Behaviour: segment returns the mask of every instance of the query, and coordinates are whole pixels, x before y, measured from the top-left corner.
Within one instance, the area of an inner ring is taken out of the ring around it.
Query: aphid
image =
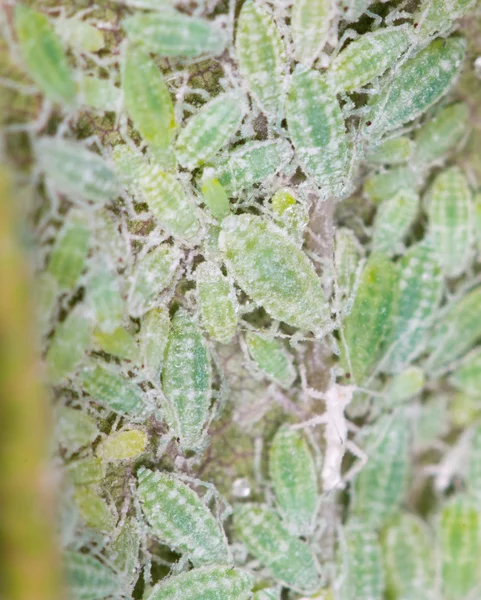
[[[289,133],[302,167],[321,189],[325,196],[341,196],[346,193],[349,184],[350,164],[350,153],[343,116],[333,90],[325,79],[318,71],[301,69],[298,65],[292,76],[286,103],[286,116]]]
[[[54,310],[59,292],[59,288],[57,280],[50,272],[43,272],[34,280],[35,308],[39,332],[43,336],[48,333],[51,326],[52,314]]]
[[[68,465],[67,472],[70,480],[75,486],[96,484],[101,482],[105,476],[105,472],[101,460],[95,457],[86,457],[88,458],[78,460]]]
[[[464,392],[457,392],[452,395],[449,404],[449,417],[453,427],[457,429],[462,429],[468,427],[481,416],[481,408],[477,396],[473,394],[468,394]]]
[[[93,337],[94,342],[97,348],[108,354],[127,360],[137,362],[139,354],[139,348],[132,334],[122,327],[119,327],[111,332],[104,332],[100,330],[95,330]]]
[[[386,171],[373,174],[367,177],[364,183],[363,190],[365,196],[376,205],[390,199],[401,190],[416,190],[420,188],[423,182],[422,176],[415,170],[407,166],[398,166]]]
[[[283,139],[255,142],[249,142],[231,152],[226,162],[216,169],[219,183],[229,192],[235,195],[245,189],[262,182],[275,174],[288,164],[293,154],[292,148],[288,141]]]
[[[143,393],[140,388],[115,372],[97,363],[89,366],[81,370],[78,379],[79,384],[86,393],[90,395],[93,399],[105,405],[112,410],[120,414],[128,414],[135,417],[139,415],[144,409],[144,402]]]
[[[253,0],[247,0],[243,5],[237,22],[236,41],[236,54],[240,71],[252,95],[259,106],[269,119],[275,120],[281,115],[284,94],[283,83],[286,67],[285,51],[283,41],[274,21],[267,11],[258,3]]]
[[[50,344],[46,357],[46,368],[49,381],[54,385],[61,383],[66,377],[70,375],[81,362],[84,357],[89,345],[91,337],[91,327],[83,306],[79,305],[71,312],[63,322],[58,325]]]
[[[123,314],[123,300],[120,291],[118,279],[114,273],[104,264],[100,263],[90,274],[88,279],[86,288],[87,294],[87,304],[92,312],[93,318],[98,329],[106,333],[112,333],[120,326]]]
[[[465,54],[466,44],[464,39],[457,37],[452,37],[445,39],[437,39],[417,54],[400,65],[393,74],[388,74],[381,86],[381,91],[373,97],[369,104],[370,108],[365,121],[366,130],[371,138],[380,137],[385,133],[397,128],[419,117],[449,91],[460,72]]]
[[[120,582],[118,577],[112,570],[97,559],[90,555],[74,551],[68,550],[64,552],[64,558],[67,584],[70,592],[75,600],[102,600],[106,597],[120,593]]]
[[[209,177],[204,179],[203,180],[201,189],[204,201],[215,218],[220,221],[230,214],[230,210],[229,199],[225,190],[216,178]]]
[[[195,569],[177,576],[171,577],[156,585],[146,599],[147,600],[191,600],[246,600],[250,599],[253,582],[252,576],[246,572],[236,568],[214,565]]]
[[[354,381],[360,385],[379,357],[382,345],[388,335],[391,324],[394,298],[394,289],[396,278],[394,264],[381,254],[372,254],[368,260],[362,272],[351,311],[345,318],[343,324],[343,348],[341,358],[341,363],[347,372],[351,373]]]
[[[105,500],[101,497],[92,489],[86,486],[76,487],[74,494],[74,500],[81,516],[87,527],[107,532],[111,531],[115,525],[113,516]]]
[[[106,257],[106,261],[114,264],[122,264],[129,259],[131,250],[129,239],[119,232],[119,224],[111,213],[105,209],[96,212],[95,225],[95,238],[100,241],[103,255]]]
[[[381,539],[386,577],[386,588],[389,596],[398,600],[435,600],[437,596],[435,586],[435,558],[433,549],[434,543],[431,533],[422,520],[406,512],[401,512],[393,519],[383,533]]]
[[[217,96],[201,108],[199,112],[190,118],[180,132],[175,145],[176,157],[182,166],[191,170],[211,159],[227,144],[239,127],[244,116],[246,108],[244,99],[237,93],[228,92]]]
[[[335,235],[334,262],[336,283],[344,310],[353,292],[359,265],[365,251],[352,230],[342,227],[336,229]]]
[[[53,137],[44,137],[36,140],[35,145],[35,153],[40,168],[59,191],[75,199],[86,200],[100,204],[105,204],[120,194],[120,184],[115,174],[105,160],[99,155],[87,149],[81,143]]]
[[[96,450],[97,455],[104,460],[109,461],[124,460],[136,457],[144,452],[149,438],[143,430],[132,429],[112,434],[100,443]]]
[[[238,317],[238,305],[234,287],[228,278],[224,276],[219,266],[214,262],[207,261],[200,264],[195,271],[197,298],[202,324],[211,338],[221,343],[228,343],[236,333]]]
[[[163,416],[176,437],[180,438],[180,446],[186,450],[194,450],[199,444],[203,435],[205,426],[209,419],[209,412],[211,401],[211,381],[212,377],[210,359],[206,344],[199,329],[187,312],[181,308],[176,313],[172,320],[167,346],[165,352],[162,373],[162,388],[167,401],[162,407]]]
[[[300,432],[295,431],[284,425],[277,432],[272,442],[269,453],[269,473],[275,495],[278,510],[286,527],[294,536],[307,536],[312,534],[319,502],[316,464],[305,440]]]
[[[185,554],[195,567],[213,564],[224,564],[231,560],[225,535],[219,523],[199,496],[187,485],[173,475],[165,472],[155,472],[142,468],[138,472],[139,484],[137,490],[137,495],[141,502],[144,515],[154,535],[160,540],[179,553]]]
[[[93,53],[97,52],[104,48],[105,42],[104,35],[99,29],[77,17],[60,17],[55,20],[55,28],[56,32],[66,45],[68,44],[74,49],[80,52]]]
[[[222,223],[222,229],[219,239],[219,245],[224,257],[229,273],[246,293],[258,304],[264,307],[271,317],[293,326],[312,331],[321,331],[329,321],[328,309],[321,283],[309,259],[286,234],[282,229],[257,216],[244,214],[237,216],[228,216]]]
[[[280,590],[276,588],[265,588],[258,591],[253,594],[252,600],[280,600]]]
[[[75,286],[85,266],[90,243],[90,231],[87,221],[79,214],[75,213],[71,213],[63,228],[57,233],[55,244],[52,250],[47,268],[49,273],[54,276],[58,283],[61,290],[72,290]]]
[[[163,363],[165,349],[167,345],[170,328],[170,318],[168,309],[164,306],[160,306],[150,310],[144,317],[142,321],[140,336],[140,351],[141,361],[146,371],[152,380],[158,383]]]
[[[309,216],[307,206],[298,202],[289,190],[282,189],[275,193],[270,202],[270,206],[275,222],[286,230],[288,234],[296,243],[300,247],[302,247],[304,231],[307,226],[309,220]]]
[[[429,189],[426,200],[429,221],[427,232],[442,270],[446,277],[457,277],[465,271],[473,257],[472,248],[473,239],[472,226],[472,196],[470,188],[465,176],[458,167],[451,167],[438,175]]]
[[[74,454],[83,447],[91,444],[99,436],[99,431],[93,419],[87,414],[80,410],[68,407],[60,407],[56,413],[56,438],[61,446],[68,451],[68,455]]]
[[[298,61],[307,67],[311,67],[326,43],[328,37],[333,9],[330,0],[295,0],[292,7],[291,20],[291,32],[295,48],[295,54]]]
[[[274,338],[248,331],[245,337],[247,348],[251,357],[260,371],[269,379],[283,387],[289,390],[296,377],[296,370],[294,366],[292,357],[286,350],[283,344],[278,340]]]
[[[138,522],[133,518],[129,518],[125,522],[119,534],[116,539],[111,542],[109,549],[109,558],[124,581],[131,582],[131,587],[133,587],[137,579],[137,575],[140,567],[138,559],[141,539],[140,539]]]
[[[213,22],[203,19],[191,17],[176,11],[167,11],[142,13],[138,12],[124,19],[122,25],[128,36],[129,40],[138,44],[147,51],[166,57],[195,57],[203,55],[211,55],[216,56],[222,53],[225,45],[224,35],[219,27]]]
[[[467,472],[465,478],[466,489],[470,497],[476,501],[478,507],[481,499],[481,462],[480,458],[481,454],[481,428],[478,424],[475,428],[471,441],[470,448],[468,466]],[[467,424],[467,425],[471,425],[472,421]]]
[[[133,150],[129,146],[122,144],[117,144],[112,150],[111,155],[117,172],[123,184],[129,193],[134,196],[138,193],[138,177],[142,174],[144,166],[150,164],[147,156],[137,150]]]
[[[423,0],[418,10],[412,18],[420,25],[417,29],[418,35],[422,37],[428,38],[437,32],[444,33],[448,31],[453,27],[455,20],[467,14],[470,10],[476,4],[476,0],[441,0],[434,3],[427,0]]]
[[[368,152],[367,159],[369,163],[377,165],[399,165],[407,162],[416,151],[416,145],[408,136],[398,136],[396,137],[387,139],[382,141],[376,145]]]
[[[41,14],[22,4],[16,4],[14,14],[14,22],[15,30],[20,47],[21,54],[30,75],[48,99],[69,106],[73,105],[75,101],[75,86],[73,76],[61,41],[55,32],[46,15]]]
[[[481,349],[476,349],[466,356],[453,373],[449,376],[449,381],[453,386],[467,394],[478,395],[481,388]]]
[[[413,424],[413,447],[416,452],[423,451],[437,444],[439,439],[447,433],[452,425],[449,420],[449,416],[447,408],[447,396],[437,396],[421,404],[417,405],[415,412],[415,417],[412,422]]]
[[[419,212],[419,195],[413,190],[400,190],[394,197],[381,203],[378,209],[373,223],[372,246],[372,252],[377,251],[385,254],[390,257],[398,252],[403,240],[409,232]]]
[[[312,593],[319,589],[322,583],[316,558],[308,545],[292,535],[285,529],[275,511],[261,504],[246,503],[237,507],[234,512],[234,529],[251,554],[270,570],[273,577],[285,586],[301,593]]]
[[[81,75],[78,84],[78,99],[81,104],[102,112],[107,112],[111,111],[116,112],[120,109],[122,97],[121,90],[114,85],[113,81],[89,75]]]
[[[333,86],[337,93],[344,92],[350,92],[358,90],[382,74],[393,65],[408,48],[411,35],[408,25],[397,26],[382,28],[374,32],[368,32],[353,41],[333,59],[328,73]]]
[[[385,389],[384,394],[389,405],[394,406],[401,404],[417,395],[423,390],[425,383],[425,376],[424,372],[421,368],[413,366],[407,368],[396,375],[390,380]]]

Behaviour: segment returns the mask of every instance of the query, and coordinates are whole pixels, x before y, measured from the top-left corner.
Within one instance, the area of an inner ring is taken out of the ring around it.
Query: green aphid
[[[96,212],[95,225],[95,239],[97,244],[102,250],[102,254],[105,258],[107,263],[121,265],[125,264],[128,260],[131,252],[130,241],[128,237],[122,235],[119,231],[119,227],[120,223],[115,219],[114,215],[105,209]]]
[[[481,549],[481,528],[479,507],[469,497],[462,495],[456,495],[446,503],[438,517],[437,526],[438,545],[441,556],[441,574],[443,598],[447,600],[458,600],[466,597],[480,582],[479,558]]]
[[[247,600],[251,597],[251,591],[254,580],[250,574],[237,568],[215,565],[213,566],[203,567],[166,579],[154,587],[151,593],[147,596],[146,600]]]
[[[230,193],[237,194],[243,190],[264,181],[275,174],[288,164],[292,158],[293,154],[292,148],[288,141],[283,139],[255,142],[249,142],[231,152],[228,159],[217,170],[217,177],[221,185]]]
[[[481,336],[481,321],[479,317],[481,309],[481,287],[477,287],[461,298],[451,303],[446,312],[438,319],[429,339],[429,348],[431,352],[424,367],[426,372],[432,375],[447,366],[470,349]]]
[[[224,52],[225,40],[222,30],[214,23],[204,19],[192,17],[176,11],[167,11],[142,13],[138,12],[124,19],[122,25],[127,34],[129,40],[143,47],[146,51],[166,57],[197,57],[203,55],[211,55],[216,56]]]
[[[383,533],[381,538],[386,579],[386,587],[389,598],[395,600],[433,600],[437,598],[435,586],[435,550],[431,532],[422,520],[410,513],[402,512],[393,519]]]
[[[97,329],[94,333],[93,338],[95,345],[99,350],[122,359],[131,361],[138,362],[139,354],[139,348],[132,334],[122,327],[118,327],[113,332],[105,332]]]
[[[308,445],[300,431],[295,431],[286,426],[282,426],[274,436],[269,453],[269,474],[276,500],[278,510],[285,526],[295,536],[309,536],[313,532],[319,501],[317,474],[316,464]]]
[[[458,392],[451,395],[449,403],[449,414],[450,422],[455,429],[463,429],[468,427],[478,420],[481,415],[481,405],[479,401],[479,391],[477,391],[476,395],[463,392]]]
[[[418,10],[413,16],[414,21],[418,23],[417,32],[421,38],[428,38],[436,33],[445,33],[451,29],[454,25],[455,20],[467,14],[476,4],[476,0],[423,0]]]
[[[176,126],[174,110],[174,106],[168,89],[159,70],[153,60],[142,49],[128,44],[122,62],[122,88],[126,110],[143,139],[153,148],[167,152],[175,134]],[[138,14],[129,18],[134,19],[143,15]]]
[[[309,220],[309,215],[307,206],[298,202],[289,190],[283,189],[275,193],[270,202],[270,207],[275,221],[279,226],[284,228],[292,239],[296,241],[296,243],[300,248],[303,244],[303,234]]]
[[[115,520],[105,500],[92,489],[88,487],[83,486],[75,488],[74,496],[74,500],[81,516],[87,527],[102,531],[109,532],[115,527]]]
[[[14,26],[20,49],[21,55],[29,74],[49,100],[70,106],[75,104],[75,86],[72,72],[69,66],[66,54],[60,39],[46,16],[22,4],[16,4],[14,11]]]
[[[138,184],[137,180],[142,173],[145,165],[149,166],[149,161],[147,156],[135,149],[123,144],[118,144],[113,148],[111,153],[115,168],[123,184],[129,193],[134,196],[138,193]]]
[[[140,500],[145,517],[155,537],[176,551],[187,556],[194,566],[198,567],[213,564],[225,564],[231,560],[226,537],[220,525],[201,498],[187,485],[178,478],[171,474],[159,471],[155,472],[142,468],[138,472],[139,484],[137,490],[137,496]]]
[[[435,318],[442,298],[444,286],[442,273],[431,245],[427,241],[422,241],[409,249],[398,264],[398,280],[395,293],[396,297],[395,308],[391,316],[392,324],[390,334],[385,345],[386,352],[382,364],[383,371],[394,373],[399,373],[417,358],[425,349],[427,341],[427,334]]]
[[[112,461],[125,460],[137,457],[144,452],[148,442],[147,434],[144,431],[136,429],[132,429],[112,434],[100,443],[96,450],[97,456],[107,461]]]
[[[420,200],[418,194],[413,190],[401,190],[392,198],[381,203],[377,211],[374,219],[372,237],[372,252],[381,252],[390,257],[399,253],[402,248],[402,243],[409,232],[418,215],[420,206]]]
[[[466,356],[449,378],[451,385],[467,394],[475,396],[479,395],[481,388],[481,349],[476,349]]]
[[[334,246],[334,260],[335,276],[336,282],[339,292],[341,303],[344,310],[348,309],[347,305],[353,292],[359,267],[365,251],[353,231],[343,227],[336,228]]]
[[[467,135],[469,128],[469,110],[467,104],[460,102],[445,107],[435,114],[432,118],[427,120],[414,134],[415,145],[411,163],[415,169],[421,166],[430,166],[444,159],[446,154],[456,148]]]
[[[51,253],[47,268],[49,273],[54,276],[58,283],[61,290],[72,290],[77,283],[79,278],[85,267],[90,244],[90,231],[88,223],[81,215],[75,213],[69,215],[67,221],[64,226],[57,234],[55,244]]]
[[[305,330],[319,332],[327,327],[330,318],[329,311],[320,280],[312,264],[308,258],[286,234],[284,230],[257,216],[244,214],[237,216],[229,216],[222,222],[222,231],[219,238],[219,245],[224,257],[228,271],[238,284],[258,305],[263,306],[272,318]]]
[[[95,457],[88,457],[83,459],[77,460],[68,465],[67,470],[68,476],[71,482],[76,486],[97,484],[103,480],[105,473],[101,460]]]
[[[55,20],[55,29],[57,33],[62,39],[65,44],[77,51],[87,53],[94,53],[103,49],[105,44],[104,34],[98,28],[75,16],[70,18],[60,17]]]
[[[84,306],[80,305],[73,309],[63,322],[58,325],[49,346],[46,357],[46,368],[48,378],[51,384],[55,385],[59,384],[67,377],[73,373],[76,368],[82,361],[90,344],[91,334],[91,326],[89,320],[85,314]]]
[[[437,39],[413,57],[401,64],[394,74],[388,74],[381,84],[381,91],[373,97],[369,104],[370,109],[365,121],[366,133],[371,137],[376,138],[415,119],[424,113],[449,91],[459,74],[461,70],[466,48],[466,43],[464,39],[457,37],[452,37],[445,39]]]
[[[57,279],[50,272],[44,272],[35,278],[33,282],[35,298],[35,310],[39,332],[43,336],[47,334],[51,327],[53,314],[59,292],[59,287]]]
[[[68,407],[60,407],[56,413],[56,438],[61,446],[67,451],[68,455],[72,455],[82,448],[93,443],[100,433],[95,422],[88,414],[80,410]]]
[[[301,593],[312,594],[320,588],[322,582],[316,558],[309,545],[290,534],[284,526],[274,510],[260,504],[247,503],[237,507],[234,512],[234,529],[247,548],[249,552],[266,567],[274,578],[285,586]]]
[[[276,588],[263,588],[252,595],[252,600],[280,600],[280,590]]]
[[[400,410],[394,415],[388,415],[380,417],[367,434],[363,446],[369,458],[367,463],[356,477],[354,484],[350,512],[371,528],[378,529],[382,527],[390,516],[398,509],[407,490],[410,467],[411,434],[410,421],[405,410]]]
[[[478,424],[475,428],[472,435],[467,473],[465,477],[465,483],[467,492],[471,498],[475,500],[478,508],[481,500],[481,426]],[[478,409],[479,411],[479,399],[477,399]],[[467,424],[471,425],[473,421]]]
[[[330,0],[295,0],[292,7],[291,18],[291,32],[294,43],[294,50],[297,60],[306,67],[310,67],[316,59],[322,50],[328,38],[331,23],[331,19],[334,15],[333,5]]]
[[[107,265],[101,263],[91,272],[87,282],[86,290],[87,292],[87,303],[92,313],[94,322],[99,330],[106,333],[112,333],[119,327],[122,320],[124,305],[117,276]]]
[[[338,561],[339,565],[340,593],[336,598],[340,600],[382,600],[384,588],[384,577],[382,561],[382,552],[377,534],[369,524],[351,519],[343,529],[343,538],[339,547]]]
[[[164,306],[160,306],[150,310],[143,318],[140,333],[140,356],[143,367],[151,379],[155,382],[159,382],[161,370],[163,365],[165,349],[167,345],[170,328],[170,318],[168,309]]]
[[[82,75],[78,83],[78,87],[79,101],[81,104],[102,112],[116,112],[120,109],[122,96],[121,90],[109,79],[104,79],[89,75]]]
[[[211,338],[223,344],[230,342],[236,332],[239,308],[234,287],[228,278],[224,276],[220,268],[215,262],[205,261],[198,266],[195,271],[196,288],[198,305],[203,326]]]
[[[269,119],[276,120],[280,115],[283,109],[284,89],[283,83],[286,71],[286,61],[284,43],[273,19],[261,4],[253,0],[246,0],[242,7],[237,23],[236,38],[236,55],[239,65],[240,72],[256,102]]]
[[[452,167],[441,172],[436,178],[429,189],[425,199],[429,221],[427,229],[427,235],[431,241],[441,268],[446,277],[456,277],[462,274],[468,267],[473,257],[472,247],[473,243],[472,218],[472,194],[467,179],[458,167]]]
[[[101,156],[87,149],[82,143],[53,137],[44,137],[36,140],[34,147],[36,156],[39,166],[58,191],[75,199],[90,201],[99,204],[105,204],[118,196],[121,190],[119,182],[115,173]]]
[[[349,372],[357,384],[361,383],[379,358],[381,348],[391,328],[396,276],[394,265],[388,258],[381,254],[372,254],[368,260],[362,272],[353,305],[351,310],[343,322],[344,344],[341,361],[345,370]]]
[[[350,165],[351,153],[349,148],[345,125],[341,109],[333,91],[326,79],[317,70],[307,70],[298,66],[292,75],[286,103],[286,114],[289,133],[301,166],[320,188],[324,196],[341,196],[345,194],[349,186]]]
[[[393,377],[386,386],[383,393],[386,395],[385,405],[396,406],[405,402],[421,393],[425,384],[425,376],[424,372],[421,368],[413,366],[405,369]]]
[[[417,190],[421,187],[423,180],[421,174],[408,166],[396,166],[388,170],[370,175],[365,179],[363,190],[364,194],[372,203],[377,204],[389,200],[401,190]]]
[[[238,129],[246,112],[245,100],[239,93],[227,92],[216,97],[203,106],[198,113],[191,117],[180,132],[175,144],[176,156],[180,165],[191,170],[211,159],[226,145]]]
[[[372,32],[366,33],[353,41],[333,59],[329,69],[329,76],[336,92],[351,92],[360,89],[382,74],[393,65],[407,49],[410,43],[411,35],[409,26],[404,25],[382,28]]]
[[[438,443],[440,438],[447,434],[453,425],[449,420],[449,414],[447,408],[447,397],[438,395],[417,406],[416,418],[413,421],[413,446],[416,451],[422,451]]]
[[[178,247],[167,244],[161,244],[138,260],[134,268],[130,278],[131,284],[128,303],[130,312],[135,316],[141,316],[149,307],[155,299],[172,281],[181,257],[181,253]]]
[[[96,401],[106,406],[116,413],[129,415],[135,417],[144,411],[144,400],[142,390],[131,382],[114,371],[98,364],[93,365],[81,370],[78,378],[78,382],[82,389]]]
[[[416,145],[408,136],[398,136],[396,137],[387,139],[382,141],[368,152],[367,159],[369,163],[376,165],[397,165],[406,163],[417,150]]]
[[[175,436],[180,439],[180,445],[185,450],[195,450],[201,441],[205,428],[210,416],[211,394],[211,381],[212,377],[209,353],[205,341],[199,328],[184,309],[179,309],[172,320],[167,346],[165,352],[162,373],[162,388],[167,401],[162,407],[163,416]]]
[[[108,549],[110,560],[115,567],[120,576],[125,580],[129,581],[133,584],[135,583],[140,566],[138,558],[139,554],[141,541],[138,522],[133,518],[128,518],[125,522],[117,538],[113,540]]]
[[[203,180],[201,188],[203,199],[205,203],[215,218],[220,221],[231,213],[230,208],[229,199],[225,190],[216,178],[208,177]]]
[[[293,359],[291,354],[287,352],[282,342],[272,337],[265,335],[259,335],[249,331],[246,333],[245,340],[250,356],[259,370],[269,379],[284,388],[289,389],[296,378],[296,370],[293,364]]]
[[[116,595],[120,593],[120,581],[117,574],[93,556],[75,551],[67,550],[63,553],[66,581],[68,589],[74,600],[102,600],[107,597]]]

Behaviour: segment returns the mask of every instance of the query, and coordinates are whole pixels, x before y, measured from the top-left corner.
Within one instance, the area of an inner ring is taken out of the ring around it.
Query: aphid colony
[[[17,4],[6,8],[2,28],[12,67],[2,82],[15,99],[29,93],[37,99],[33,114],[6,119],[5,140],[28,137],[30,152],[36,302],[46,382],[51,386],[55,419],[55,459],[63,473],[60,531],[64,550],[64,568],[72,599],[219,600],[302,598],[341,600],[468,600],[481,594],[481,422],[480,288],[481,204],[478,176],[464,147],[477,111],[456,92],[461,74],[475,85],[470,46],[456,20],[476,10],[471,0],[427,0],[415,5],[360,0],[226,1],[125,0],[81,11]]]

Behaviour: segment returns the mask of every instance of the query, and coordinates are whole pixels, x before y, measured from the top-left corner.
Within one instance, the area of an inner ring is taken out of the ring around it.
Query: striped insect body
[[[310,68],[322,50],[328,39],[334,10],[330,0],[295,0],[292,7],[291,18],[291,30],[294,43],[295,53],[296,57],[300,63]]]
[[[55,277],[61,290],[66,291],[74,289],[86,265],[86,261],[90,245],[90,232],[88,224],[85,218],[79,213],[70,213],[68,220],[58,235],[50,256],[47,268],[48,272]]]
[[[98,559],[90,555],[76,551],[68,550],[64,555],[66,578],[70,591],[76,600],[101,600],[106,597],[119,593],[119,580],[110,567],[105,565]]]
[[[297,200],[288,189],[281,189],[271,198],[269,206],[275,221],[279,226],[285,228],[291,238],[296,241],[298,246],[302,248],[304,236],[304,231],[308,224],[309,218],[308,209],[306,205],[299,202]]]
[[[103,498],[92,488],[86,486],[76,487],[74,494],[74,499],[80,514],[87,527],[104,532],[111,532],[115,525],[115,519],[109,507]]]
[[[143,318],[140,333],[140,356],[143,367],[152,381],[157,382],[159,381],[164,358],[165,349],[167,345],[170,328],[170,318],[168,309],[164,306],[160,306],[150,310]]]
[[[292,356],[287,352],[282,343],[274,338],[248,331],[246,334],[245,339],[249,354],[258,369],[269,379],[289,390],[296,377],[296,371],[292,360]]]
[[[118,278],[114,272],[105,264],[101,263],[90,272],[87,283],[87,299],[88,305],[92,313],[94,322],[99,330],[106,333],[113,333],[120,325],[123,317],[124,305],[119,283]]]
[[[74,454],[83,447],[88,445],[95,441],[99,434],[99,431],[95,422],[87,413],[80,410],[69,407],[61,407],[56,413],[56,425],[55,430],[56,434],[56,438],[61,446],[67,451],[68,455]]]
[[[132,334],[126,329],[122,327],[118,327],[113,332],[104,332],[100,330],[95,331],[93,335],[93,340],[97,348],[109,354],[128,361],[138,362],[139,352],[138,346],[136,341]]]
[[[394,197],[389,200],[384,201],[379,207],[374,220],[373,227],[372,248],[373,252],[381,252],[389,256],[397,254],[402,247],[402,242],[410,230],[419,212],[419,197],[415,190],[400,190]]]
[[[399,165],[407,162],[415,152],[416,148],[416,143],[407,136],[396,136],[382,141],[378,144],[377,144],[368,152],[367,157],[368,162],[375,165]]]

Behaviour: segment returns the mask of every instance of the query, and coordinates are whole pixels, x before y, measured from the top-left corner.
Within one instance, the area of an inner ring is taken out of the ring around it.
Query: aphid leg
[[[366,453],[358,446],[351,440],[347,440],[346,445],[346,449],[350,451],[355,457],[359,459],[346,473],[343,477],[344,483],[351,481],[362,469],[366,465],[368,461],[368,457]]]

